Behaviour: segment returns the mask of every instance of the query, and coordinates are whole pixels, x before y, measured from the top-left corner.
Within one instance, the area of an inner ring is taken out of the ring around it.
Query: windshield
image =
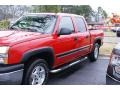
[[[10,29],[17,30],[27,31],[32,32],[36,32],[45,33],[49,34],[52,33],[56,22],[57,17],[53,15],[40,15],[38,16],[24,16],[22,17],[10,27]]]

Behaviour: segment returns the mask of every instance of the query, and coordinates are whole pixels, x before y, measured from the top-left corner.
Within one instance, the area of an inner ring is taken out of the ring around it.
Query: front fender
[[[54,56],[55,58],[54,53],[54,52],[53,48],[49,47],[41,47],[43,48],[39,48],[31,50],[30,50],[24,53],[22,59],[21,58],[21,63],[23,63],[27,61],[32,57],[36,55],[39,55],[46,52],[47,53],[49,53],[51,57],[50,56],[51,60],[50,58],[51,62],[54,62]]]

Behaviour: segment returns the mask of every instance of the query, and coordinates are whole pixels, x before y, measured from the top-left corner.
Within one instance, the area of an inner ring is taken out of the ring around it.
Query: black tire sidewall
[[[99,45],[97,44],[95,44],[94,51],[97,46],[98,50],[98,54],[96,59],[94,54],[94,57],[97,61],[99,54]]]
[[[46,73],[45,78],[45,79],[42,85],[46,84],[48,79],[48,72],[49,72],[47,64],[44,60],[40,59],[35,60],[33,63],[31,63],[25,73],[26,73],[25,76],[23,84],[27,85],[31,85],[30,84],[29,80],[30,82],[30,77],[34,68],[37,66],[41,66],[44,67],[45,71],[45,75]]]
[[[100,48],[99,44],[96,43],[95,42],[94,47],[92,51],[88,56],[91,62],[93,62],[97,60],[99,55],[99,46]],[[98,54],[97,58],[95,58],[94,51],[97,46],[98,48]]]

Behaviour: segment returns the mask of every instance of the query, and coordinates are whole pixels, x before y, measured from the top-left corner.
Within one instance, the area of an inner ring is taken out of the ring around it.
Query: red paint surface
[[[64,64],[70,61],[74,60],[79,57],[82,56],[87,55],[92,49],[94,41],[96,37],[100,37],[103,38],[103,31],[99,30],[95,30],[91,31],[87,30],[87,25],[85,21],[87,31],[82,33],[78,32],[80,33],[77,32],[77,28],[74,22],[74,15],[66,14],[57,14],[58,18],[55,26],[54,31],[52,35],[47,34],[43,34],[32,32],[13,31],[7,30],[9,31],[0,31],[0,44],[1,46],[5,45],[10,46],[9,52],[8,63],[11,64],[19,63],[22,58],[23,55],[26,51],[34,49],[41,48],[47,46],[52,47],[54,51],[55,60],[54,61],[54,67],[56,67],[60,65]],[[60,20],[62,16],[70,16],[72,18],[74,26],[75,33],[68,35],[64,35],[58,36],[57,33],[58,28]],[[77,52],[66,56],[61,58],[57,58],[56,55],[62,53],[75,49],[86,46],[89,45],[90,45],[89,48],[82,51]],[[76,37],[79,39],[75,41],[74,38],[74,37]],[[88,36],[88,38],[84,38],[87,36]]]

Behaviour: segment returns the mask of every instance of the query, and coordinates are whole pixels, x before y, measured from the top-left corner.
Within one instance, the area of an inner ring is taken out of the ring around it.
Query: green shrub
[[[9,24],[9,21],[5,20],[1,20],[3,21],[0,21],[0,30],[3,29],[4,29],[8,28]]]

